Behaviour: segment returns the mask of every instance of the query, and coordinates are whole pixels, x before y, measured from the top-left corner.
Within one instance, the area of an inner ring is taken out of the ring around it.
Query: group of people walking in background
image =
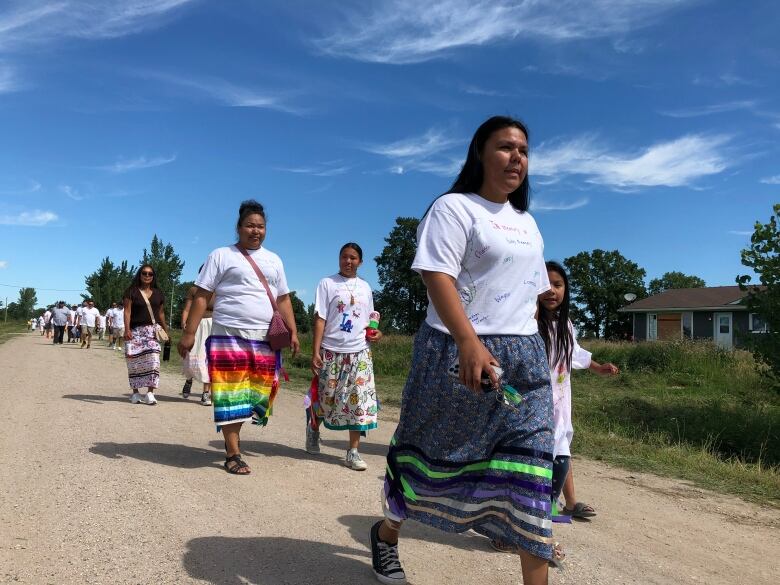
[[[619,373],[613,364],[598,364],[577,342],[569,317],[570,298],[566,271],[557,263],[545,262],[543,237],[529,211],[528,130],[520,121],[500,116],[484,121],[472,138],[463,167],[450,189],[432,202],[418,226],[416,254],[412,266],[426,285],[429,301],[426,317],[415,337],[408,378],[403,391],[399,423],[389,447],[380,505],[385,515],[369,530],[373,570],[380,583],[406,583],[397,545],[403,525],[409,518],[449,532],[473,531],[487,538],[495,550],[519,555],[525,585],[547,584],[549,566],[563,562],[563,548],[553,539],[553,522],[596,515],[592,507],[576,500],[571,462],[571,370],[586,368],[605,376]],[[193,380],[203,384],[202,402],[213,406],[214,424],[225,440],[225,471],[239,476],[252,473],[240,451],[240,434],[245,423],[268,425],[284,371],[281,350],[269,343],[283,326],[292,355],[301,350],[282,258],[263,246],[267,231],[266,209],[253,199],[241,204],[236,225],[237,243],[216,249],[208,255],[186,300],[178,349],[187,380],[181,394],[189,398]],[[368,468],[359,451],[361,437],[377,426],[378,401],[370,345],[382,339],[370,286],[356,274],[364,258],[359,244],[350,241],[339,248],[338,272],[322,279],[316,288],[311,371],[314,376],[306,400],[305,450],[319,454],[320,427],[350,433],[344,465],[359,472]],[[133,403],[156,404],[162,343],[169,337],[164,311],[165,297],[157,287],[154,266],[143,265],[124,296],[122,310],[114,306],[108,318],[114,342],[123,337]],[[98,312],[88,301],[74,322],[82,324],[82,346],[89,347]],[[62,343],[62,328],[74,317],[61,302],[48,318],[55,328],[54,343]],[[566,504],[557,504],[562,492]]]

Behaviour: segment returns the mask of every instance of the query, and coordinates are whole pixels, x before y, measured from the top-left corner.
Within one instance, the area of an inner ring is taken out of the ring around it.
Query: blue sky
[[[451,185],[476,125],[493,113],[518,116],[530,126],[532,206],[546,243],[546,258],[559,260],[587,249],[615,249],[647,270],[648,280],[672,269],[702,276],[709,285],[731,285],[743,269],[738,258],[756,220],[766,221],[780,196],[780,3],[769,0],[742,3],[703,0],[415,1],[270,2],[185,0],[61,1],[7,0],[0,4],[0,285],[0,300],[18,298],[18,286],[35,286],[40,303],[79,299],[78,293],[43,289],[79,289],[103,257],[135,263],[156,232],[186,260],[184,278],[192,278],[210,250],[232,242],[239,201],[254,196],[268,211],[267,247],[283,257],[291,286],[309,303],[318,279],[337,270],[337,251],[343,242],[357,240],[367,253],[361,276],[377,286],[374,261],[397,216],[420,216],[432,199]]]

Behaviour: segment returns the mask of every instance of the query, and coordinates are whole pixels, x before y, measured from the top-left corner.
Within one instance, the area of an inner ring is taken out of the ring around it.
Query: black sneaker
[[[191,391],[192,383],[192,379],[187,379],[184,384],[182,391],[182,395],[185,399],[189,398]]]
[[[370,532],[370,546],[372,554],[372,560],[373,570],[378,581],[385,584],[392,585],[402,585],[407,583],[406,578],[398,557],[398,544],[392,545],[379,539],[378,532],[380,527],[385,520],[382,520],[373,525]]]

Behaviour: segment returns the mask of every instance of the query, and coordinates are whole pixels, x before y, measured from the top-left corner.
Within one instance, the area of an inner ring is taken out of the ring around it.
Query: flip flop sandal
[[[591,506],[582,502],[578,502],[572,509],[563,507],[562,514],[568,515],[574,518],[579,518],[586,519],[597,515],[595,509]]]
[[[240,454],[236,454],[226,458],[224,465],[225,470],[229,473],[239,475],[249,475],[251,472],[248,465],[242,459]],[[248,469],[245,472],[239,471],[244,469]],[[235,463],[234,465],[230,465],[230,463]]]

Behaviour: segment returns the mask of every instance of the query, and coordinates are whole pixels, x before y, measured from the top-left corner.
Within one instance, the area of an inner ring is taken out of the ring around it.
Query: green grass
[[[587,372],[575,372],[573,380],[574,453],[625,468],[688,480],[701,487],[780,507],[780,396],[766,368],[754,361],[750,352],[727,352],[705,343],[626,343],[584,342],[598,362],[611,361],[621,368],[621,375],[607,378]],[[383,404],[398,407],[411,358],[412,337],[388,334],[373,349],[378,396]],[[291,390],[302,392],[307,389],[312,376],[309,369],[312,339],[310,334],[300,335],[302,346],[300,354],[293,358],[285,351],[285,366],[291,377]],[[181,372],[181,363],[173,348],[171,361],[163,367]],[[174,331],[174,346],[181,333]]]
[[[23,321],[12,320],[6,321],[0,320],[0,343],[3,343],[16,334],[23,333],[28,331],[27,323]],[[3,312],[0,312],[0,317],[3,317]]]

